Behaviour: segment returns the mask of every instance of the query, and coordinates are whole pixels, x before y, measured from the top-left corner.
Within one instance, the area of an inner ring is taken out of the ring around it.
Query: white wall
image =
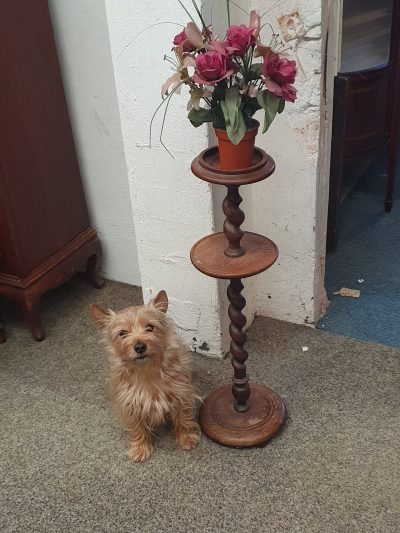
[[[319,148],[321,109],[321,54],[322,50],[321,27],[322,18],[321,0],[285,0],[269,11],[268,18],[274,27],[279,29],[278,17],[291,13],[294,9],[298,10],[306,32],[304,37],[286,43],[293,48],[291,54],[297,62],[298,73],[295,85],[299,91],[295,104],[287,103],[284,113],[277,118],[267,133],[257,139],[259,145],[272,155],[276,162],[276,171],[267,181],[254,185],[254,221],[258,231],[271,237],[277,244],[280,250],[280,257],[274,268],[258,277],[255,285],[258,313],[289,321],[313,323],[315,319],[315,309],[322,304],[314,298],[325,299],[324,291],[319,290],[324,278],[316,281],[316,263],[322,260],[317,253],[316,232],[325,233],[326,220],[317,220],[316,213],[319,176]],[[253,4],[261,11],[277,3],[256,0]]]
[[[161,101],[160,86],[172,73],[169,65],[162,57],[171,50],[173,36],[180,31],[179,25],[161,25],[148,29],[136,38],[137,34],[154,24],[164,21],[186,22],[187,16],[177,2],[160,0],[144,1],[139,4],[130,0],[106,0],[106,5],[112,54],[122,125],[138,248],[142,287],[145,301],[159,289],[166,289],[170,298],[172,315],[178,324],[185,340],[194,348],[208,355],[221,355],[226,349],[227,328],[221,327],[220,300],[217,280],[202,275],[190,264],[189,251],[196,240],[214,231],[212,194],[210,186],[194,177],[190,170],[191,161],[208,143],[206,126],[195,130],[186,118],[187,94],[172,98],[165,126],[164,140],[173,157],[162,147],[158,138],[162,121],[162,112],[157,117],[154,124],[153,146],[149,148],[149,126],[153,112]]]
[[[333,83],[333,78],[323,79],[323,57],[326,26],[322,29],[323,17],[321,0],[286,0],[269,10],[268,16],[273,26],[279,28],[277,18],[298,9],[306,33],[300,38],[286,43],[292,47],[291,53],[297,62],[298,72],[296,83],[298,97],[294,104],[287,103],[284,113],[276,119],[266,135],[258,138],[259,145],[271,154],[276,162],[276,172],[268,179],[266,184],[257,184],[252,191],[256,200],[254,214],[259,230],[272,238],[280,248],[280,257],[275,268],[257,278],[255,288],[257,295],[257,308],[259,313],[285,320],[302,323],[314,323],[320,316],[327,302],[324,286],[326,225],[329,185],[330,124],[326,118],[332,107],[332,94],[326,95]],[[265,9],[265,1],[255,0],[251,4],[260,10]]]
[[[106,278],[117,280],[133,284],[140,284],[140,276],[137,255],[132,211],[119,114],[112,64],[104,0],[48,0],[50,8],[66,94],[79,160],[84,188],[92,223],[97,230],[103,247],[103,271]]]
[[[153,112],[160,101],[160,85],[172,72],[162,58],[171,48],[171,37],[181,29],[178,25],[160,24],[165,21],[186,24],[188,17],[176,1],[147,0],[138,4],[129,0],[50,0],[86,190],[93,218],[103,239],[106,255],[106,271],[112,278],[142,284],[145,300],[162,287],[169,292],[172,312],[187,342],[195,349],[204,344],[210,350],[198,350],[209,355],[220,355],[227,349],[226,284],[199,274],[189,262],[189,249],[198,238],[221,228],[223,216],[220,208],[225,189],[201,182],[190,173],[191,160],[210,142],[207,128],[193,129],[186,117],[187,94],[172,99],[165,126],[164,139],[174,158],[165,151],[158,138],[162,120],[162,112],[154,122],[153,147],[149,148],[149,125]],[[243,208],[247,215],[244,228],[265,234],[276,242],[280,250],[280,259],[268,272],[246,281],[247,314],[250,320],[256,312],[281,319],[302,323],[313,323],[320,315],[325,305],[324,274],[326,219],[329,176],[330,132],[335,51],[331,49],[326,81],[321,74],[325,38],[329,27],[330,41],[337,44],[339,14],[334,0],[324,3],[320,0],[239,0],[243,8],[270,12],[263,18],[279,30],[278,18],[298,8],[306,33],[302,38],[289,42],[299,70],[296,82],[298,98],[295,104],[287,104],[285,112],[279,116],[265,135],[258,134],[257,144],[273,156],[277,165],[275,174],[265,181],[242,189]],[[214,25],[224,27],[222,3],[215,2]],[[247,23],[247,16],[232,5],[232,22]],[[136,261],[133,226],[135,226],[140,272]]]

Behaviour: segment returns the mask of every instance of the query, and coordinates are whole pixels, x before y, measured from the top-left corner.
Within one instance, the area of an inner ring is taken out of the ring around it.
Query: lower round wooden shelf
[[[227,248],[228,244],[225,234],[221,233],[212,234],[203,238],[193,245],[190,255],[193,265],[201,272],[209,276],[222,279],[229,279],[249,277],[260,273],[269,268],[276,260],[279,254],[277,246],[268,238],[258,234],[250,232],[245,232],[240,244],[245,251],[243,256],[234,258],[228,257],[224,254],[224,250]]]
[[[251,384],[251,394],[248,401],[249,410],[241,414],[234,409],[234,399],[231,385],[224,385],[211,392],[202,405],[200,411],[200,424],[203,432],[211,439],[223,445],[240,448],[266,444],[281,428],[285,419],[285,406],[281,398],[273,390],[263,385]]]

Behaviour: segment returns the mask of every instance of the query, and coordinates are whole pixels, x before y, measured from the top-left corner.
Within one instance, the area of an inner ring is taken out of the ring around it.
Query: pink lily
[[[185,33],[187,37],[190,42],[195,48],[195,49],[199,49],[203,48],[203,40],[204,38],[201,32],[194,22],[189,22],[186,27],[185,29]]]
[[[234,47],[230,46],[227,40],[223,40],[215,39],[210,41],[209,46],[208,44],[207,49],[212,51],[216,51],[225,56],[233,55],[236,49]]]
[[[256,97],[256,96],[259,91],[255,84],[251,83],[248,83],[246,87],[243,89],[239,90],[240,93],[246,95],[250,97]]]
[[[258,38],[260,31],[260,17],[259,13],[255,10],[252,10],[250,14],[250,22],[249,26],[253,28],[253,34],[256,40]]]
[[[212,93],[206,88],[197,88],[190,91],[191,98],[188,102],[187,106],[187,110],[189,111],[193,108],[195,109],[199,109],[200,107],[201,98],[206,97],[210,97]]]
[[[269,57],[270,54],[274,53],[271,47],[270,46],[262,45],[261,43],[257,43],[254,54],[254,57]]]
[[[175,93],[180,94],[181,87],[180,84],[189,78],[187,70],[188,67],[195,67],[195,61],[193,57],[189,55],[183,56],[183,46],[182,44],[175,48],[175,53],[178,60],[177,71],[164,82],[161,89],[161,96],[163,97],[167,95],[169,90],[173,90],[176,89]]]

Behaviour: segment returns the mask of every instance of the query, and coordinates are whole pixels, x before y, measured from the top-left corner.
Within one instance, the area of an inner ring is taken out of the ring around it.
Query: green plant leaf
[[[225,92],[224,106],[222,106],[226,123],[230,123],[233,129],[237,119],[238,111],[240,103],[239,96],[239,89],[237,85],[227,88]]]
[[[253,63],[250,68],[251,73],[255,75],[255,77],[251,79],[254,79],[261,78],[263,71],[262,73],[263,64],[261,63]]]
[[[246,131],[246,124],[241,109],[241,97],[238,86],[233,86],[225,90],[225,100],[221,102],[221,108],[224,116],[226,131],[231,142],[236,145],[241,141]]]
[[[198,127],[204,123],[207,122],[213,122],[213,114],[211,110],[212,109],[207,109],[201,108],[197,109],[193,108],[188,114],[188,117],[191,123],[194,127]]]
[[[282,113],[285,107],[285,100],[283,100],[282,98],[279,100],[278,111],[279,114]]]
[[[257,99],[259,103],[264,110],[265,114],[264,119],[264,124],[262,133],[265,133],[268,129],[273,121],[278,111],[279,105],[281,99],[266,89],[257,94]]]
[[[243,95],[242,96],[242,100],[241,107],[243,115],[247,124],[248,125],[251,119],[257,111],[261,109],[261,107],[256,97],[251,97]]]
[[[230,140],[236,146],[243,138],[246,132],[246,126],[244,118],[242,113],[239,109],[236,119],[234,128],[227,126],[227,133]]]

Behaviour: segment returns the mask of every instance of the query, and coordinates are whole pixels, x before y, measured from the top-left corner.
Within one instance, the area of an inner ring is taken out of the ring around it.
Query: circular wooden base
[[[231,385],[225,385],[211,392],[202,405],[200,411],[200,424],[203,432],[211,439],[223,445],[240,448],[266,444],[281,428],[285,419],[285,406],[281,398],[271,389],[263,385],[251,384],[251,394],[248,401],[250,408],[244,413],[237,412],[234,407],[234,399]]]

